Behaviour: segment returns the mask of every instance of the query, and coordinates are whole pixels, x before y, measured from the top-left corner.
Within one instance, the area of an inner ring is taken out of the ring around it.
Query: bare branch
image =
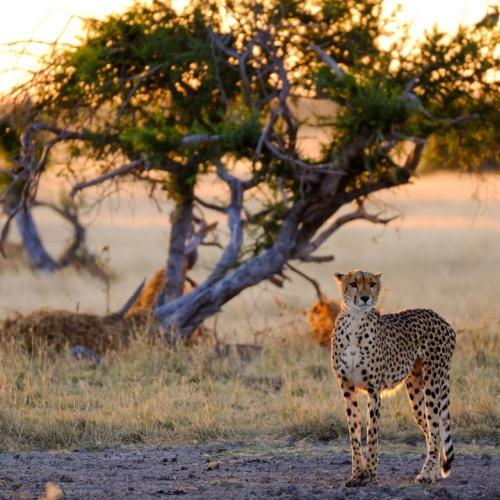
[[[213,136],[198,134],[194,134],[192,135],[186,136],[181,139],[180,143],[184,146],[203,145],[217,142],[221,140],[221,135],[211,135]]]
[[[222,52],[238,61],[238,67],[242,84],[242,88],[245,102],[248,107],[253,107],[253,102],[250,81],[246,69],[247,60],[252,53],[253,48],[256,44],[256,40],[254,39],[249,42],[241,53],[228,47],[224,42],[213,30],[209,30],[211,40]]]
[[[330,68],[337,76],[341,77],[345,76],[345,73],[335,60],[323,50],[318,46],[316,44],[312,43],[309,47],[311,51],[312,51],[326,64],[330,67]]]
[[[230,267],[237,258],[243,241],[243,227],[241,219],[241,213],[243,202],[244,183],[227,172],[220,161],[216,161],[217,173],[221,178],[227,182],[231,191],[231,201],[227,210],[228,218],[228,223],[231,233],[231,238],[219,261],[210,276],[216,279],[224,274],[226,270]]]
[[[19,163],[26,172],[30,172],[36,178],[44,168],[50,152],[53,146],[60,142],[68,140],[84,140],[88,138],[87,132],[80,132],[62,128],[43,122],[38,122],[34,122],[27,126],[21,136],[21,153]],[[35,144],[32,136],[39,131],[45,131],[56,135],[52,139],[47,142],[44,146],[38,160],[36,160],[37,153]],[[28,187],[32,189],[31,183],[28,183]]]
[[[310,283],[311,283],[315,290],[318,298],[320,300],[324,300],[326,297],[322,291],[320,286],[318,282],[314,279],[305,273],[289,263],[285,264],[290,270],[299,275]]]
[[[138,168],[142,168],[143,169],[147,167],[147,164],[143,158],[135,160],[121,167],[114,170],[108,172],[96,178],[86,181],[81,182],[74,185],[69,194],[70,198],[74,198],[77,193],[82,190],[92,186],[98,185],[110,179],[128,174],[129,173]]]
[[[199,227],[197,231],[193,232],[186,244],[185,249],[185,255],[187,263],[187,269],[192,269],[196,263],[198,255],[197,251],[198,247],[202,244],[206,236],[218,226],[218,222],[216,222],[209,224],[203,219],[198,218],[193,216],[193,221],[198,223]]]
[[[425,144],[426,143],[417,143],[414,148],[412,152],[408,157],[405,163],[403,168],[407,171],[409,175],[412,175],[415,171],[419,163]]]
[[[414,136],[408,136],[404,134],[397,132],[392,132],[391,135],[396,139],[415,143],[416,144],[424,144],[426,143],[426,139]]]
[[[85,239],[85,229],[80,222],[78,218],[75,209],[72,213],[70,206],[61,207],[49,202],[35,201],[31,206],[49,208],[54,211],[70,223],[71,223],[74,229],[74,237],[73,241],[64,253],[59,260],[62,267],[69,263],[83,243]]]
[[[157,310],[157,314],[163,317],[172,315],[178,308],[181,303],[188,302],[195,296],[201,296],[209,291],[214,284],[223,279],[227,272],[236,261],[239,255],[243,239],[243,224],[241,219],[241,215],[243,206],[243,194],[245,189],[254,185],[253,180],[246,181],[242,181],[231,174],[227,172],[220,160],[214,160],[218,176],[228,184],[231,192],[231,200],[227,209],[228,223],[231,234],[230,240],[226,245],[224,250],[213,270],[204,282],[189,294],[169,302],[161,306]],[[172,317],[168,322],[169,327],[175,326],[175,318]]]
[[[196,196],[194,198],[195,202],[208,209],[209,209],[222,213],[227,213],[227,208],[222,206],[211,203],[204,200]]]
[[[275,124],[279,117],[281,112],[281,108],[273,109],[271,113],[270,117],[259,138],[255,151],[255,157],[257,158],[261,157],[263,145],[268,143],[267,142],[270,134],[273,129]]]
[[[227,171],[220,160],[214,160],[214,164],[216,165],[217,175],[223,180],[231,187],[232,184],[239,184],[242,190],[246,190],[254,186],[255,182],[253,178],[243,181],[234,176]]]
[[[154,66],[147,71],[143,71],[143,72],[133,77],[133,84],[127,96],[123,101],[121,105],[116,114],[115,121],[118,121],[123,114],[128,104],[129,104],[135,93],[145,79],[153,75],[158,71],[168,66],[166,63],[161,63]]]
[[[476,120],[480,118],[481,117],[477,114],[472,114],[468,115],[463,115],[458,117],[454,119],[444,120],[445,125],[448,127],[452,127],[456,125],[464,122]]]
[[[4,258],[7,258],[4,247],[8,234],[10,230],[10,226],[13,220],[22,208],[21,204],[16,207],[9,213],[0,233],[0,252]]]
[[[137,300],[145,285],[147,279],[144,279],[131,296],[121,308],[117,311],[104,316],[104,320],[116,320],[120,319],[127,313]]]
[[[202,246],[205,246],[210,247],[210,246],[222,249],[224,248],[223,245],[216,240],[212,241],[203,241],[199,244]]]
[[[416,74],[412,79],[408,81],[401,95],[402,98],[407,99],[413,99],[416,97],[412,90],[416,87],[418,82],[422,77],[426,73],[431,70],[431,66],[428,65]]]
[[[317,256],[310,255],[299,259],[303,262],[310,263],[320,263],[331,262],[335,260],[335,258],[333,255]]]
[[[89,137],[87,132],[80,132],[67,129],[50,124],[46,122],[37,121],[39,122],[34,122],[28,125],[22,135],[22,141],[26,141],[27,139],[32,133],[40,131],[45,131],[50,132],[58,136],[60,140],[79,139],[83,140]]]
[[[181,337],[189,336],[192,332],[204,318],[219,311],[223,304],[244,289],[281,272],[286,262],[291,256],[298,227],[305,204],[304,200],[299,199],[290,210],[280,230],[279,235],[273,246],[238,267],[229,273],[225,273],[220,279],[211,278],[189,293],[156,309],[155,312],[160,319],[164,327],[168,332],[174,326]]]
[[[284,152],[279,149],[273,144],[269,140],[265,140],[266,147],[279,159],[286,162],[291,165],[312,173],[320,173],[318,172],[336,174],[340,176],[344,175],[344,171],[336,170],[337,171],[332,170],[333,164],[331,163],[314,164],[310,164],[288,154]]]
[[[312,241],[303,247],[299,252],[296,258],[300,260],[306,260],[310,259],[310,255],[316,250],[335,232],[342,226],[354,220],[362,219],[374,223],[383,224],[387,224],[396,218],[397,216],[386,218],[380,217],[380,214],[371,214],[367,213],[363,205],[361,203],[357,210],[348,214],[341,216],[336,219],[320,234]]]

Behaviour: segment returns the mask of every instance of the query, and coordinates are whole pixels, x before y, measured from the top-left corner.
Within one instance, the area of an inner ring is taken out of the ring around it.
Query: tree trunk
[[[188,294],[157,307],[155,313],[163,325],[168,339],[174,336],[189,337],[202,321],[219,311],[223,305],[243,290],[273,276],[281,271],[294,252],[298,226],[304,206],[303,202],[297,202],[292,209],[281,229],[279,237],[273,246],[245,263],[240,265],[232,272],[224,276],[219,276],[219,280],[213,272],[205,282]],[[225,251],[216,269],[228,258]]]
[[[192,333],[203,321],[219,311],[223,305],[243,290],[273,276],[281,271],[288,258],[287,254],[280,253],[275,247],[254,258],[242,265],[218,282],[207,288],[201,294],[194,290],[191,296],[179,309],[172,313],[163,314],[161,306],[156,312],[167,332],[173,328],[178,336],[189,337]],[[167,303],[164,307],[171,305]]]
[[[172,220],[168,254],[168,259],[165,272],[165,287],[160,297],[159,304],[163,304],[179,297],[183,294],[185,274],[186,256],[186,243],[192,230],[193,202],[190,197],[177,205],[172,215]]]
[[[60,267],[56,261],[48,254],[43,245],[39,235],[30,209],[21,209],[15,216],[15,220],[22,239],[23,245],[28,255],[32,267],[39,270],[54,271]]]

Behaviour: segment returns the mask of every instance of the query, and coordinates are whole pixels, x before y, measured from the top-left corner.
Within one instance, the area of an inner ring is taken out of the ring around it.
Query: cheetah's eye
[[[356,282],[351,282],[350,285],[351,287],[356,288],[358,287]]]
[[[370,282],[370,287],[373,288],[377,285],[376,284],[375,282]]]

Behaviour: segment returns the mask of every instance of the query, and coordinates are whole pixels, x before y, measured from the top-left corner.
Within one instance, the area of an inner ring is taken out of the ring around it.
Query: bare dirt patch
[[[94,452],[89,451],[55,452],[42,451],[4,454],[0,456],[0,499],[36,498],[44,494],[47,482],[54,481],[64,490],[64,498],[82,499],[159,498],[163,497],[227,499],[231,498],[346,499],[411,499],[432,498],[451,499],[500,499],[500,454],[497,448],[489,448],[459,451],[450,478],[431,486],[418,486],[413,484],[413,479],[423,462],[422,447],[406,446],[402,449],[383,446],[380,457],[380,485],[360,488],[347,488],[342,485],[350,470],[350,456],[346,446],[296,443],[271,447],[238,443],[170,448],[125,448]]]

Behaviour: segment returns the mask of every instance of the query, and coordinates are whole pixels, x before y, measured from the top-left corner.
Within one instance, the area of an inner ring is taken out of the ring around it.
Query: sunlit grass
[[[161,344],[153,347],[140,337],[124,351],[106,355],[98,368],[74,361],[68,354],[48,353],[32,358],[15,346],[2,346],[0,353],[0,449],[47,448],[100,448],[124,444],[165,445],[229,439],[248,440],[262,438],[327,440],[347,437],[341,395],[332,377],[328,350],[314,346],[307,336],[304,315],[296,312],[307,308],[317,300],[313,288],[296,277],[281,290],[266,282],[245,292],[226,305],[217,322],[219,337],[231,342],[251,342],[255,334],[263,330],[264,353],[247,365],[235,357],[220,360],[213,355],[213,345],[171,349]],[[317,279],[328,296],[337,297],[332,272],[358,268],[383,272],[382,311],[387,312],[409,307],[432,307],[458,329],[458,341],[452,367],[452,417],[454,437],[474,439],[496,435],[500,427],[499,378],[500,352],[500,314],[495,304],[500,273],[498,263],[499,229],[485,223],[485,218],[500,221],[500,178],[491,176],[478,192],[478,200],[471,198],[473,180],[440,173],[382,198],[390,205],[400,207],[405,217],[401,231],[354,223],[337,232],[322,252],[337,257],[331,265],[305,265],[301,268]],[[105,245],[110,247],[111,267],[116,276],[111,285],[111,310],[118,309],[142,279],[164,264],[167,241],[166,212],[158,213],[144,197],[137,197],[134,216],[127,210],[113,215],[113,222],[101,217],[89,227],[90,247],[96,251]],[[42,306],[100,314],[106,313],[105,285],[71,268],[56,274],[32,274],[23,262],[0,260],[0,294],[2,298],[0,317],[8,316],[15,309],[25,314]],[[423,442],[403,389],[392,398],[383,400],[382,437],[395,441]],[[38,212],[41,231],[51,251],[57,254],[66,237],[60,222]],[[219,249],[204,246],[192,277],[200,282],[212,268]],[[429,226],[434,220],[451,215],[462,217],[461,227]],[[428,226],[419,225],[423,217]]]
[[[98,367],[74,360],[67,354],[42,353],[32,357],[13,346],[7,346],[0,354],[0,450],[12,450],[38,448],[102,448],[129,444],[163,446],[225,440],[252,440],[257,438],[302,439],[325,441],[347,436],[340,391],[334,383],[329,364],[329,351],[312,344],[305,334],[289,331],[285,337],[270,334],[264,343],[263,353],[247,364],[235,357],[216,358],[210,341],[198,346],[169,348],[163,345],[152,345],[140,336],[126,350],[106,355]],[[451,375],[453,432],[456,438],[485,438],[498,437],[500,425],[499,370],[500,362],[499,335],[482,327],[460,332]],[[393,397],[383,401],[382,438],[401,441],[421,438],[403,389]]]

